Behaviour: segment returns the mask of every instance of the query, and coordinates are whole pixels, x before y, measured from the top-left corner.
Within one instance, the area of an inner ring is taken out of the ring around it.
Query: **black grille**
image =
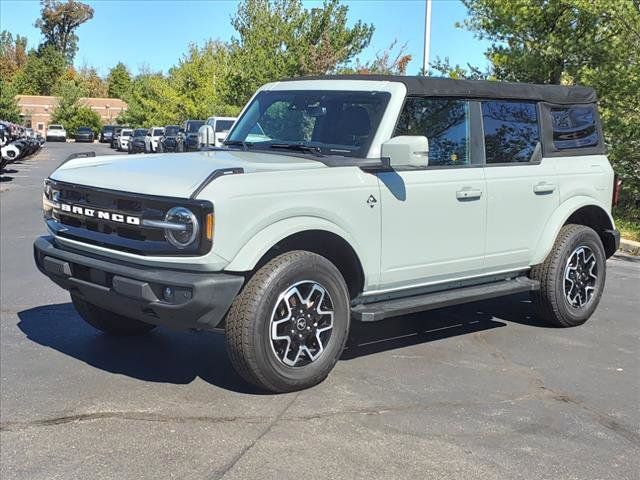
[[[149,196],[126,192],[88,187],[47,180],[45,188],[45,196],[54,203],[92,209],[139,219],[139,224],[134,225],[71,211],[64,211],[58,207],[52,209],[46,216],[48,225],[57,235],[92,244],[143,255],[200,255],[208,252],[212,244],[203,234],[197,243],[183,249],[178,249],[166,240],[162,229],[142,226],[142,220],[163,220],[167,211],[174,206],[184,206],[192,210],[202,225],[206,215],[213,210],[210,202],[188,199],[180,199],[169,197]]]

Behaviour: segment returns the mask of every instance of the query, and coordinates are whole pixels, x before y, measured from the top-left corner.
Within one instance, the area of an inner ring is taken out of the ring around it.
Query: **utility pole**
[[[425,13],[425,35],[424,42],[423,65],[423,75],[428,77],[429,65],[430,41],[431,25],[431,8],[432,0],[426,0]]]

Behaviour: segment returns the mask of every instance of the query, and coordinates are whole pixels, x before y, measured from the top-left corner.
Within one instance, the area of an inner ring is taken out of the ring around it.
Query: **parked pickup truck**
[[[213,116],[208,118],[205,124],[200,127],[198,131],[198,148],[203,149],[222,146],[225,139],[229,131],[237,118],[231,117],[217,117]]]
[[[538,316],[558,327],[582,325],[596,309],[604,289],[607,259],[617,250],[619,238],[609,211],[618,189],[605,150],[594,90],[579,86],[547,86],[414,77],[343,76],[283,81],[262,86],[245,108],[226,138],[225,148],[175,155],[160,154],[151,162],[143,156],[78,158],[67,161],[51,174],[44,187],[44,218],[50,234],[35,240],[35,259],[40,270],[69,292],[76,309],[88,323],[105,332],[118,335],[141,335],[159,325],[207,330],[224,328],[230,361],[242,377],[267,391],[282,392],[308,388],[325,379],[343,352],[351,320],[371,322],[414,312],[529,291]]]
[[[66,131],[62,125],[56,124],[52,124],[48,126],[46,133],[46,141],[50,142],[55,141],[60,141],[65,142],[67,137]]]

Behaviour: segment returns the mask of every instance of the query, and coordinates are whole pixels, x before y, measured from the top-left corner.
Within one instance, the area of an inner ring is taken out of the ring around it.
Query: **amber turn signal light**
[[[206,217],[206,235],[208,240],[212,242],[214,230],[214,214],[212,213],[208,213]]]

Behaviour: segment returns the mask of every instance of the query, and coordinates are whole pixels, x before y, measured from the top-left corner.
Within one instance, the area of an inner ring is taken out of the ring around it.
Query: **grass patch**
[[[627,218],[616,217],[614,218],[616,227],[621,233],[621,237],[629,240],[640,241],[640,221],[636,220],[632,220]]]

